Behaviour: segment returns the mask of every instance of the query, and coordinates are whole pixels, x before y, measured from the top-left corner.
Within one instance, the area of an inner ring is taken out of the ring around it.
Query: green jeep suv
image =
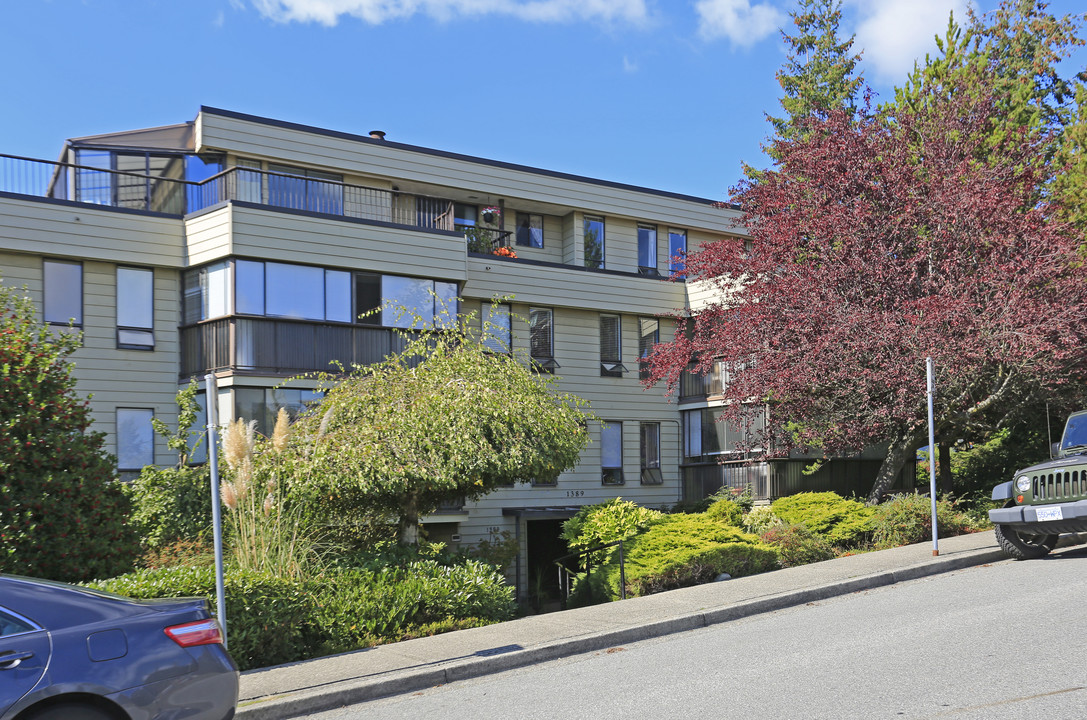
[[[996,537],[1003,551],[1012,558],[1025,559],[1043,557],[1053,549],[1060,533],[1087,531],[1087,410],[1071,414],[1068,419],[1054,459],[1017,471],[1014,480],[995,486],[991,499],[1005,501],[1004,507],[989,511],[990,520],[995,524]]]

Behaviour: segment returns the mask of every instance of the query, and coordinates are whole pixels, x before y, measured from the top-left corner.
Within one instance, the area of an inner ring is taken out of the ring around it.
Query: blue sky
[[[741,162],[765,165],[759,146],[769,133],[765,112],[778,113],[780,89],[774,77],[785,56],[778,28],[788,24],[793,3],[782,0],[21,0],[8,4],[0,34],[4,110],[0,115],[0,153],[55,159],[65,138],[191,121],[201,104],[348,132],[386,131],[390,140],[722,200],[741,175]],[[916,59],[934,49],[932,36],[945,30],[949,9],[965,19],[965,0],[845,0],[843,31],[857,34],[864,75],[882,99],[889,99]],[[1058,0],[1049,6],[1057,14],[1082,10],[1082,0]],[[1079,51],[1069,64],[1087,67],[1087,52]],[[981,0],[981,10],[993,9],[994,0]]]

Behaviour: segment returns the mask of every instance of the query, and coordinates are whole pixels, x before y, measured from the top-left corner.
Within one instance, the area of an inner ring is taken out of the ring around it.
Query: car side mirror
[[[1050,458],[1053,459],[1057,457],[1059,450],[1059,443],[1052,443],[1050,447]]]

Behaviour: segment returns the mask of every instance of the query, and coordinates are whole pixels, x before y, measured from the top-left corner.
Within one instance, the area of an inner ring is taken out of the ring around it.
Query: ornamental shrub
[[[779,522],[759,535],[763,542],[776,547],[780,553],[780,563],[783,568],[813,563],[835,558],[837,554],[832,546],[822,537],[812,532],[807,526],[794,524],[786,525]]]
[[[780,498],[772,503],[771,507],[774,514],[787,524],[804,524],[810,530],[834,545],[846,548],[858,547],[868,542],[872,534],[874,509],[854,500],[845,499],[833,492],[807,492]]]
[[[571,518],[564,522],[562,536],[571,552],[581,552],[593,547],[630,538],[665,516],[660,512],[639,506],[633,502],[618,497],[603,503],[584,506]],[[593,566],[604,564],[615,552],[617,548],[610,548],[594,553],[591,557]],[[585,567],[585,558],[581,564]]]
[[[932,540],[931,501],[928,496],[911,493],[894,496],[874,509],[873,528],[873,544],[881,549]],[[980,529],[976,521],[966,513],[960,511],[947,499],[937,499],[937,528],[939,537],[949,537],[974,532]]]
[[[730,499],[723,499],[715,501],[707,510],[705,514],[709,517],[734,527],[742,527],[743,521],[743,511],[740,505]]]
[[[763,506],[753,507],[743,518],[743,527],[746,532],[760,535],[771,528],[783,525],[781,519],[776,516],[770,506]]]
[[[193,467],[159,468],[155,466],[146,466],[135,480],[123,487],[132,505],[130,520],[145,549],[158,549],[181,540],[195,541],[210,536],[212,511],[211,504],[210,475],[207,465]]]
[[[132,569],[139,553],[136,535],[126,524],[130,505],[114,478],[115,460],[103,450],[104,434],[90,430],[91,420],[87,402],[75,396],[72,364],[65,359],[81,345],[79,333],[52,332],[37,321],[32,301],[0,285],[0,571],[67,581],[78,581],[114,575]]]
[[[736,578],[778,568],[778,550],[760,542],[758,538],[705,515],[675,514],[662,517],[647,530],[630,541],[625,553],[625,573],[628,595],[638,596],[710,582],[724,572]],[[614,556],[599,572],[592,573],[586,581],[592,586],[591,594],[598,599],[616,599],[620,597],[620,572],[618,558]]]

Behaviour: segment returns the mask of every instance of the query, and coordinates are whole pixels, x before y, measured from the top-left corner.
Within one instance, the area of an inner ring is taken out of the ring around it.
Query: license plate
[[[1063,520],[1062,507],[1043,507],[1036,509],[1036,515],[1037,521],[1044,521]]]

